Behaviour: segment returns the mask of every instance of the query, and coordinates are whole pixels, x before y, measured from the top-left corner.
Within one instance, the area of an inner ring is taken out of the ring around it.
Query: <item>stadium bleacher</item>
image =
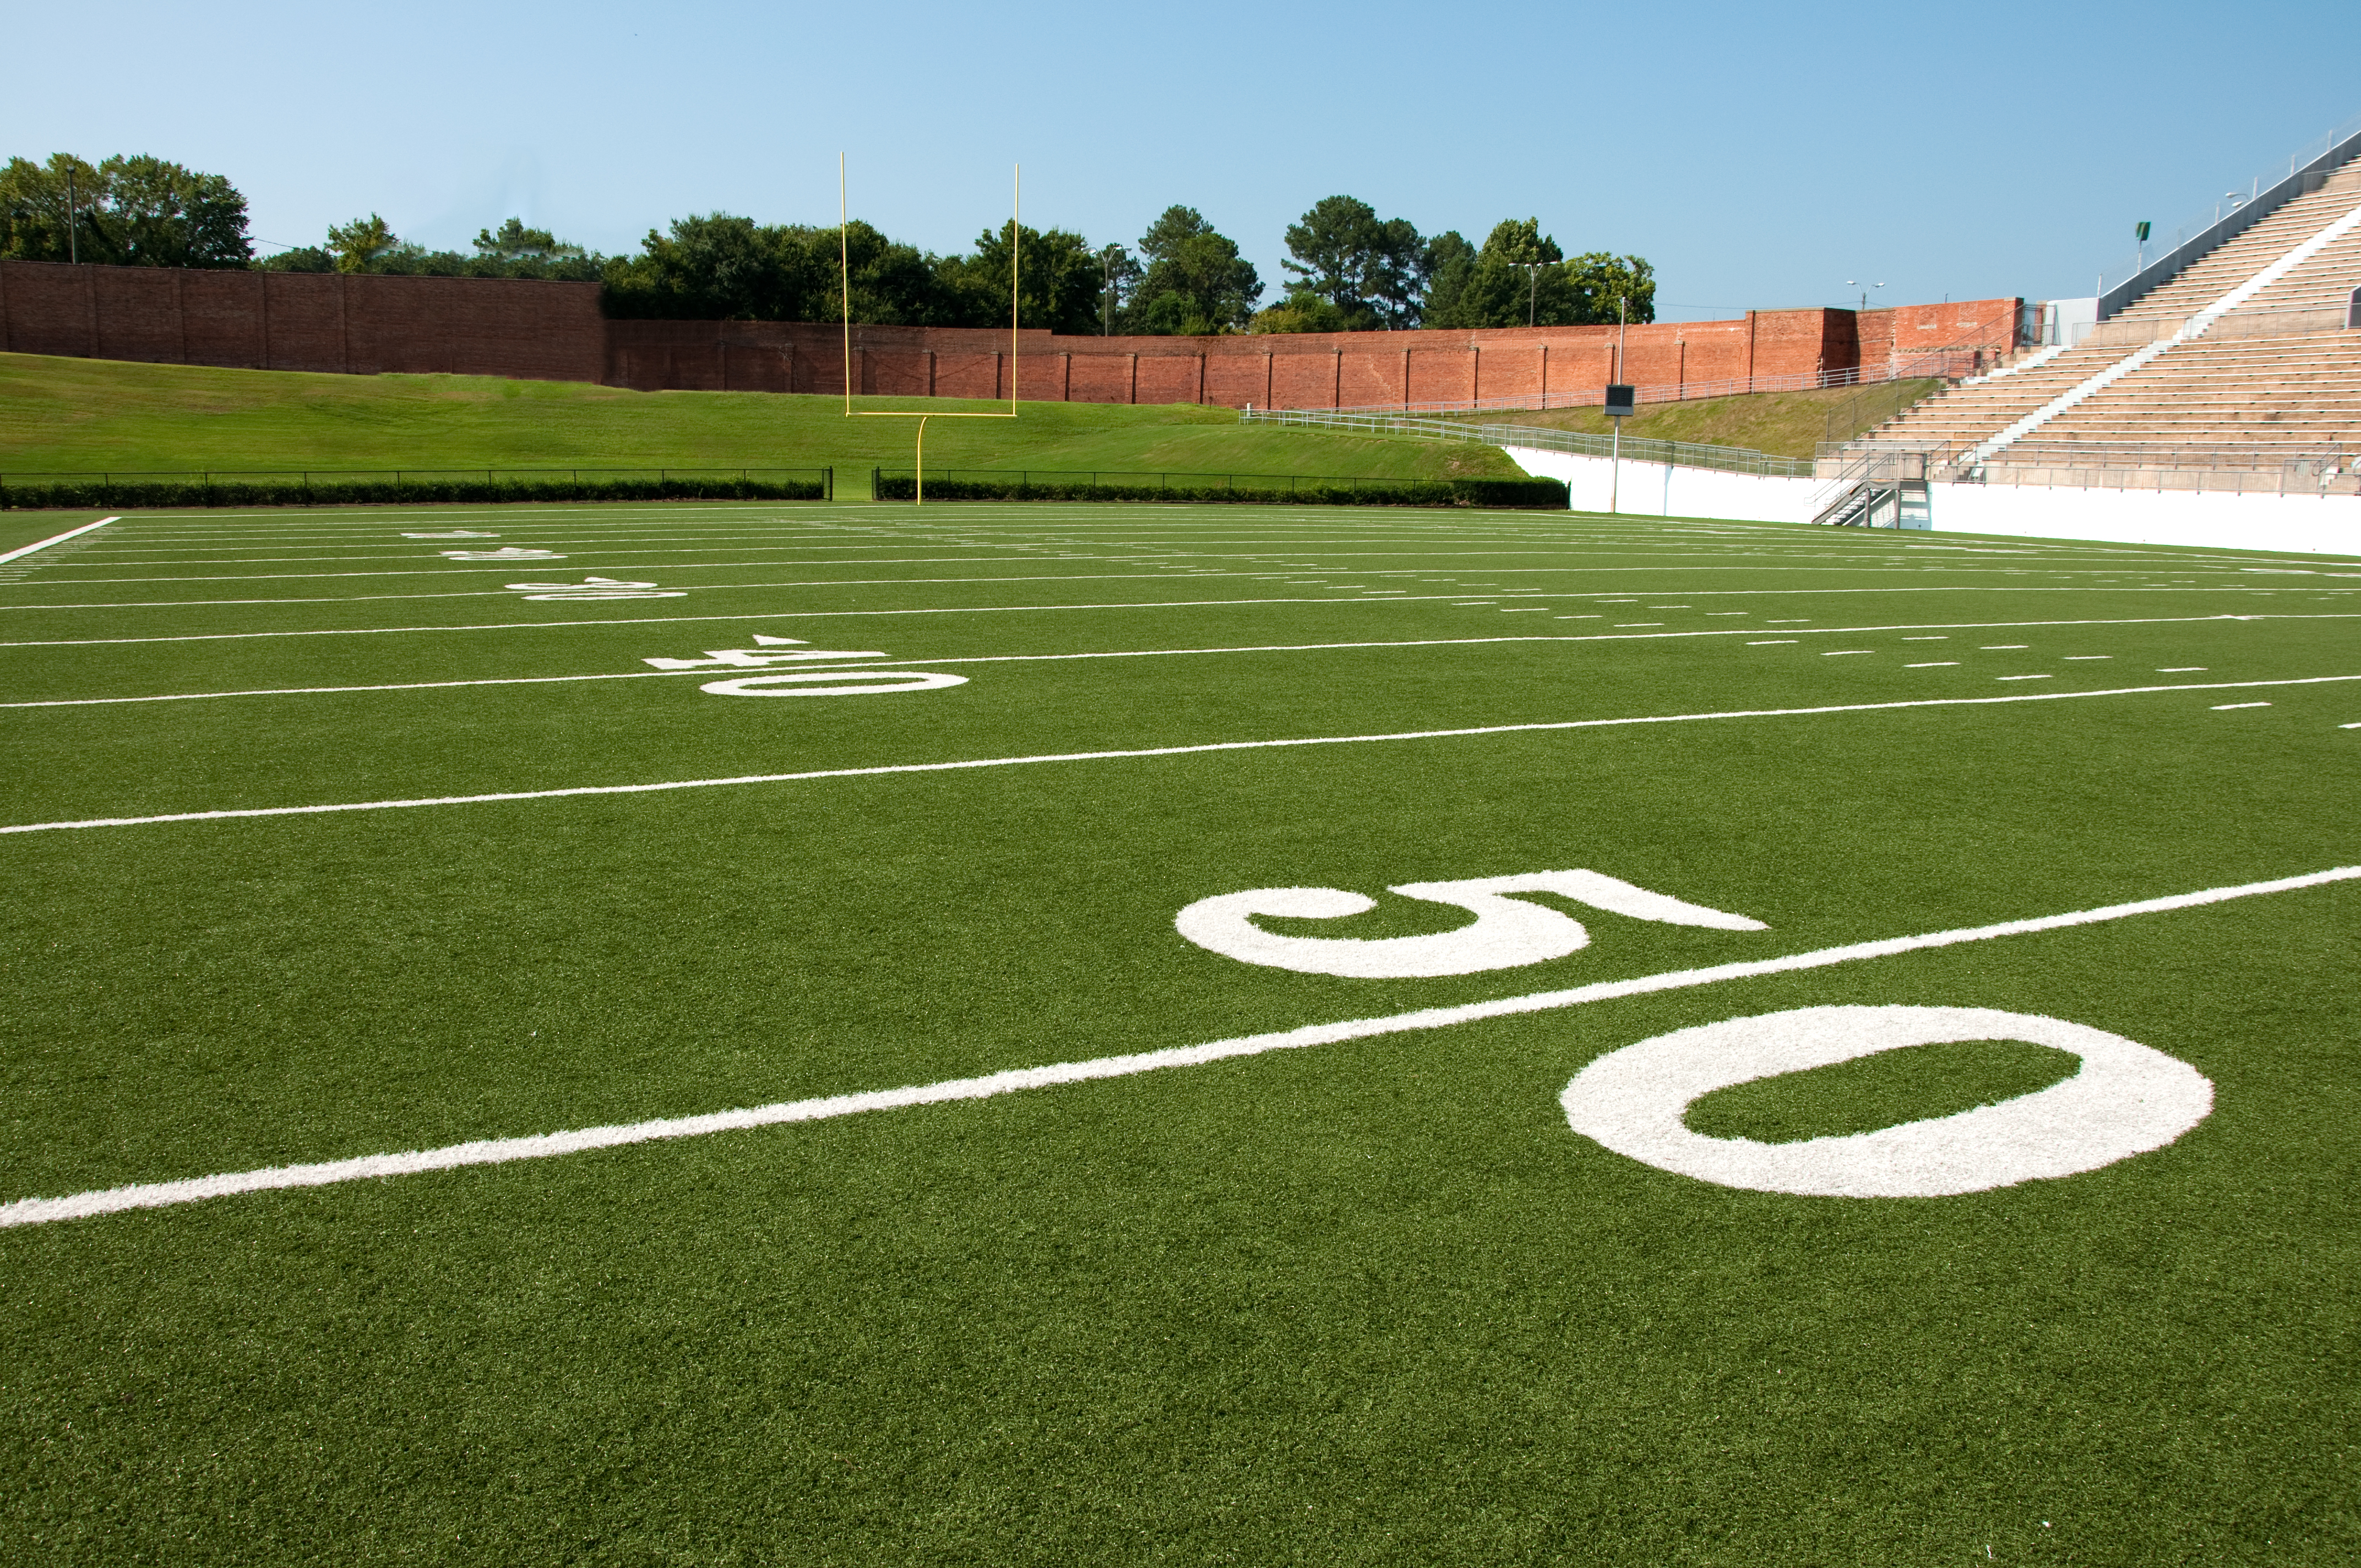
[[[2026,356],[2001,371],[1944,390],[1852,441],[1823,448],[1822,476],[1844,474],[1874,452],[1922,453],[1929,477],[1993,483],[2361,495],[2361,332],[2356,332],[2355,303],[2361,269],[2361,137],[2345,144],[2345,163],[2317,175],[2318,184],[2193,259],[2105,320],[2080,344]]]

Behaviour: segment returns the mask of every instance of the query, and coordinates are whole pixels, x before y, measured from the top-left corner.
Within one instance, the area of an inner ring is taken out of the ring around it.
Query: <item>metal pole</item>
[[[851,370],[849,251],[849,224],[845,181],[845,156],[840,152],[840,277],[842,281],[843,311],[844,411],[850,417],[852,385]]]
[[[1613,440],[1610,476],[1610,514],[1615,514],[1619,509],[1618,504],[1620,487],[1620,441],[1621,422],[1620,418],[1613,421]]]

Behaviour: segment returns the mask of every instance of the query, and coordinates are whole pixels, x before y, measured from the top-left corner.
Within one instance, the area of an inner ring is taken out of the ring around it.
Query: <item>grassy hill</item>
[[[516,466],[837,465],[841,493],[864,494],[868,468],[910,463],[916,421],[844,418],[840,398],[754,393],[648,392],[573,383],[434,375],[349,376],[228,369],[0,354],[0,471]],[[1258,473],[1365,477],[1516,477],[1521,471],[1497,448],[1245,426],[1230,409],[1180,405],[1140,407],[1025,402],[1016,422],[941,420],[927,427],[928,466]],[[932,411],[990,411],[1005,405],[939,399],[922,404]],[[911,400],[862,399],[855,407],[913,407]]]
[[[1791,457],[1812,457],[1817,442],[1829,437],[1828,417],[1859,399],[1874,403],[1878,418],[1892,409],[1896,392],[1907,403],[1934,390],[1941,383],[1930,380],[1885,386],[1752,394],[1646,405],[1626,423],[1627,435],[1742,447]],[[1490,422],[1543,426],[1606,434],[1612,424],[1598,408],[1545,411],[1504,411],[1449,417]],[[1854,433],[1849,428],[1838,432],[1839,438]]]

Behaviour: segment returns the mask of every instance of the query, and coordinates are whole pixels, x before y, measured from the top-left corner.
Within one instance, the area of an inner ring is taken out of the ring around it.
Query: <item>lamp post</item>
[[[1613,432],[1610,469],[1610,516],[1620,511],[1620,444],[1621,421],[1636,411],[1636,387],[1624,383],[1610,383],[1606,389],[1604,411],[1610,420]],[[1616,371],[1619,376],[1625,373],[1624,344],[1628,329],[1627,301],[1619,297],[1619,339],[1616,358]]]
[[[1848,288],[1860,288],[1863,291],[1860,298],[1859,312],[1866,312],[1868,293],[1871,290],[1881,290],[1887,286],[1882,281],[1872,284],[1865,284],[1854,280],[1847,280]]]

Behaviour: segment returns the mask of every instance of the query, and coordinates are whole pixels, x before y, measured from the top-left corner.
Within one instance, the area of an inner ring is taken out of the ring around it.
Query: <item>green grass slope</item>
[[[1644,406],[1626,424],[1626,434],[1656,439],[1737,446],[1790,457],[1812,457],[1817,442],[1828,438],[1828,415],[1865,391],[1883,389],[1834,388],[1825,389],[1752,394]],[[1598,408],[1544,411],[1496,411],[1465,417],[1480,422],[1540,426],[1607,434],[1612,423]],[[1939,383],[1931,379],[1919,386],[1905,385],[1905,403],[1932,391]]]
[[[582,384],[436,375],[366,377],[245,370],[0,354],[0,471],[573,465],[835,465],[851,492],[864,495],[868,467],[911,463],[916,420],[845,418],[839,398],[755,393],[647,392]],[[1180,405],[1140,407],[1023,402],[1016,421],[937,420],[926,431],[929,465],[1421,477],[1517,476],[1521,471],[1498,449],[1246,427],[1230,409]],[[857,399],[858,408],[988,412],[1005,405],[948,400]]]

